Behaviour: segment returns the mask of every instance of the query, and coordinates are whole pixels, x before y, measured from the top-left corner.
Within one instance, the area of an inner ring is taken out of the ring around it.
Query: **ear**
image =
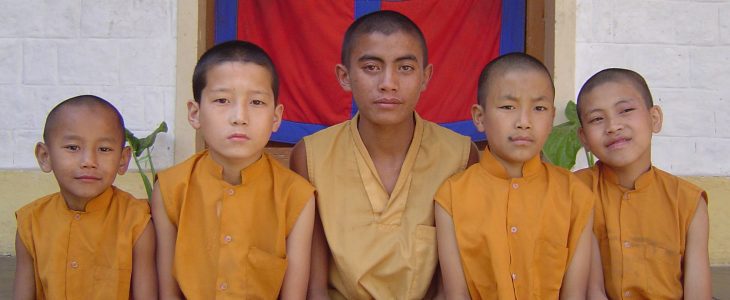
[[[432,76],[433,72],[433,68],[434,68],[432,64],[428,64],[424,69],[424,76],[421,87],[421,91],[424,91],[426,88]]]
[[[583,145],[584,149],[588,152],[590,152],[590,148],[588,142],[587,143],[587,138],[585,134],[585,132],[582,126],[578,128],[577,133],[578,136],[581,144]]]
[[[350,92],[352,91],[351,86],[351,82],[349,74],[347,67],[341,64],[337,64],[335,68],[335,71],[337,79],[342,88],[346,91]]]
[[[37,142],[35,149],[35,155],[40,168],[44,172],[48,173],[52,171],[52,168],[50,154],[48,148],[46,144],[42,142]]]
[[[483,123],[484,109],[480,104],[473,104],[471,108],[471,113],[473,122],[475,126],[479,132],[485,132],[485,127]]]
[[[661,109],[658,105],[655,105],[649,109],[649,111],[652,123],[652,132],[655,133],[659,133],[662,127],[663,121],[663,113]]]
[[[120,160],[119,167],[117,173],[120,175],[124,175],[128,169],[129,164],[131,157],[132,154],[131,147],[127,146],[122,149],[122,154]],[[141,169],[140,172],[142,171]]]
[[[277,132],[281,124],[283,115],[284,108],[283,104],[279,104],[275,107],[274,116],[274,121],[272,125],[272,132]]]
[[[194,129],[198,130],[200,127],[199,113],[200,111],[200,103],[199,103],[195,101],[191,100],[187,102],[188,116],[188,120],[190,124]]]

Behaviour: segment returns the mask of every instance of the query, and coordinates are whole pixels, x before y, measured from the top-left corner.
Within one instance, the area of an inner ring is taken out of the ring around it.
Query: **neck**
[[[222,177],[224,181],[232,185],[240,185],[242,182],[242,176],[241,172],[246,168],[261,158],[262,153],[247,159],[237,160],[232,160],[221,157],[218,157],[218,155],[212,155],[211,151],[211,158],[222,167]]]
[[[617,177],[619,185],[625,188],[630,189],[635,189],[635,184],[637,179],[643,174],[649,171],[651,167],[651,161],[649,157],[623,167],[616,168],[614,167],[610,167],[614,172]]]
[[[387,125],[383,126],[371,123],[366,121],[362,118],[358,118],[357,126],[362,141],[372,158],[379,157],[405,157],[412,141],[415,129],[415,118],[410,118],[402,123],[394,125]]]
[[[70,210],[79,211],[83,212],[84,211],[86,206],[92,199],[93,198],[85,199],[81,199],[72,197],[68,197],[64,192],[61,192],[61,196],[62,195],[65,202]]]

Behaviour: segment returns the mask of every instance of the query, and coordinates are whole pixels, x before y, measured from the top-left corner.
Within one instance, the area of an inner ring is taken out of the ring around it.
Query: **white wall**
[[[576,40],[576,82],[577,90],[595,72],[608,67],[622,67],[635,70],[645,77],[651,89],[656,104],[662,107],[665,119],[663,129],[653,140],[653,161],[659,167],[678,175],[701,175],[730,176],[730,93],[730,1],[679,1],[661,0],[657,1],[615,0],[577,0]]]
[[[113,103],[121,112],[128,128],[138,136],[145,136],[164,119],[171,128],[174,123],[176,41],[176,0],[0,0],[0,142],[3,146],[0,150],[0,169],[37,169],[33,151],[35,143],[41,140],[42,128],[47,112],[60,101],[81,94],[95,94]],[[156,167],[163,168],[172,165],[173,149],[172,133],[159,136],[154,153]]]

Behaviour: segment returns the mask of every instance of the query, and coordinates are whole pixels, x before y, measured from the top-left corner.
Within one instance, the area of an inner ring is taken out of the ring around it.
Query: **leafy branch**
[[[168,131],[167,124],[163,121],[151,134],[143,138],[136,138],[132,132],[125,128],[125,137],[132,150],[134,160],[142,178],[148,198],[151,199],[152,193],[152,181],[148,177],[143,170],[142,165],[149,167],[153,180],[156,176],[156,171],[154,167],[151,155],[151,149],[155,141],[157,134]]]
[[[577,113],[576,103],[570,100],[565,109],[565,114],[568,120],[567,122],[554,126],[543,148],[543,152],[549,161],[554,164],[565,168],[570,169],[575,165],[577,153],[582,147],[577,134],[580,124]],[[585,150],[586,160],[589,166],[593,166],[595,162],[594,155]]]

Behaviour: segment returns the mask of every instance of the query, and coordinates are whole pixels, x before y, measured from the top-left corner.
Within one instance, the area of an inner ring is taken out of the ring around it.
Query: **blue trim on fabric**
[[[304,137],[308,135],[312,134],[320,130],[327,128],[327,126],[315,124],[311,124],[295,122],[291,121],[283,120],[282,123],[277,132],[274,132],[271,137],[271,141],[287,143],[294,144],[300,141]]]
[[[237,28],[238,6],[238,0],[215,0],[215,18],[214,43],[217,44],[228,41],[237,39]]]
[[[381,9],[381,0],[354,0],[354,18],[357,19],[360,17],[369,13],[377,11]],[[351,108],[350,117],[352,117],[356,115],[358,111],[358,107],[353,97],[352,104]]]
[[[525,36],[526,0],[503,0],[502,3],[501,28],[500,37],[500,55],[515,52],[524,52]]]
[[[484,133],[478,131],[471,120],[464,120],[466,121],[461,121],[446,123],[440,123],[441,126],[445,127],[454,131],[460,134],[470,137],[472,141],[476,142],[481,141],[485,141],[486,137]]]

